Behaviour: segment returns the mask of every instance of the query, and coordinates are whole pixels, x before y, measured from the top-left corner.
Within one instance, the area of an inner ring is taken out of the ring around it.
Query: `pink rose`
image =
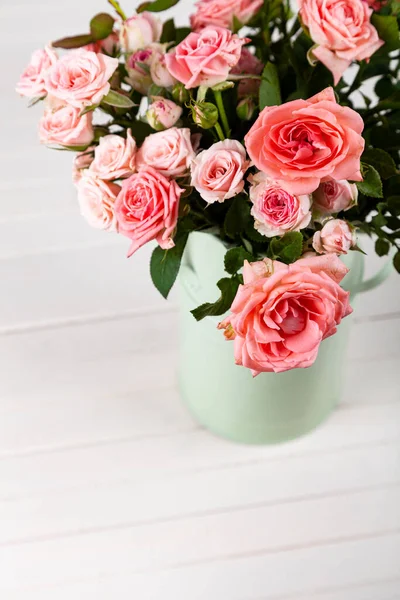
[[[132,87],[134,89],[144,95],[147,95],[149,89],[153,82],[150,72],[150,68],[154,53],[156,52],[156,48],[152,47],[147,48],[136,52],[129,57],[126,63],[126,68],[128,75],[127,81]],[[146,65],[148,68],[146,71]]]
[[[345,180],[337,181],[331,180],[320,184],[316,191],[313,194],[313,204],[316,209],[323,214],[334,214],[344,210],[348,210],[357,203],[358,191],[356,184],[352,184]]]
[[[39,124],[39,135],[41,143],[50,145],[53,144],[67,146],[85,146],[90,144],[94,138],[94,134],[92,125],[93,113],[91,112],[80,116],[80,109],[70,105],[66,105],[53,110],[46,110]]]
[[[243,272],[244,284],[240,286],[231,308],[231,314],[219,325],[219,329],[225,329],[228,339],[234,339],[235,362],[252,370],[253,375],[257,375],[261,372],[281,372],[296,368],[310,367],[316,359],[321,341],[335,333],[341,320],[352,312],[349,302],[349,292],[345,292],[339,284],[348,270],[338,257],[332,254],[321,257],[316,256],[301,259],[290,265],[267,259],[258,263],[246,264]]]
[[[357,241],[355,230],[351,228],[347,222],[339,219],[331,219],[326,222],[321,231],[315,232],[313,238],[313,248],[320,254],[332,253],[339,254],[347,254],[350,249],[356,245]]]
[[[263,235],[270,237],[284,234],[289,231],[297,231],[308,226],[311,219],[311,214],[310,210],[311,204],[310,195],[295,196],[286,191],[278,184],[271,180],[263,173],[257,173],[255,176],[251,175],[248,179],[251,183],[249,194],[252,204],[251,215],[255,218],[255,228]]]
[[[135,251],[148,242],[155,239],[162,248],[167,249],[174,247],[172,236],[177,224],[180,196],[183,190],[179,188],[176,182],[168,179],[151,167],[143,167],[139,172],[133,175],[123,182],[121,191],[117,198],[115,205],[115,210],[118,226],[118,231],[132,240],[128,256],[132,255]]]
[[[301,19],[304,25],[309,28],[311,38],[318,46],[312,49],[312,54],[326,66],[333,73],[335,86],[339,82],[343,74],[353,61],[368,60],[384,43],[378,36],[377,31],[370,21],[372,10],[364,0],[342,0],[334,2],[326,2],[326,0],[298,0]]]
[[[17,85],[16,90],[21,96],[34,97],[44,97],[47,93],[44,80],[47,71],[57,62],[58,58],[57,54],[50,48],[46,46],[46,48],[37,50],[32,53],[31,59],[28,65],[24,70]]]
[[[91,176],[89,172],[85,171],[77,183],[78,197],[81,213],[90,225],[95,228],[111,231],[116,231],[115,206],[115,200],[121,189],[119,185],[101,180]]]
[[[245,142],[248,153],[256,166],[273,180],[283,180],[285,189],[294,195],[309,194],[316,190],[321,181],[347,179],[355,181],[362,181],[360,169],[360,159],[365,143],[361,135],[364,125],[363,120],[357,112],[347,107],[340,106],[336,101],[333,89],[328,88],[307,100],[295,100],[279,106],[267,107],[261,112],[256,122],[245,137]]]
[[[240,193],[244,187],[244,176],[251,163],[247,159],[245,149],[238,141],[227,139],[213,144],[210,148],[204,151],[200,152],[192,162],[191,167],[191,183],[200,194],[203,199],[210,204],[217,201],[221,203],[230,198]]]
[[[136,143],[135,139],[132,137],[130,128],[128,129],[126,139],[119,135],[115,134],[111,134],[101,137],[99,143],[94,152],[94,159],[90,166],[90,173],[94,176],[104,180],[112,180],[127,177],[135,171]]]
[[[99,54],[79,48],[64,55],[45,75],[45,84],[47,92],[73,106],[80,108],[101,103],[102,98],[110,91],[109,80],[118,66],[118,60],[99,53]]]
[[[94,42],[83,47],[85,50],[92,51],[96,53],[104,53],[109,55],[113,55],[119,48],[119,37],[116,32],[112,32],[107,38]]]
[[[199,0],[195,5],[197,10],[196,13],[190,16],[191,29],[197,30],[211,25],[233,29],[234,23],[234,16],[243,25],[247,24],[260,8],[263,4],[263,0]]]
[[[256,56],[252,54],[248,48],[243,47],[241,51],[241,55],[238,63],[231,71],[232,74],[242,75],[246,74],[255,75],[259,75],[263,72],[264,64]],[[260,80],[248,78],[250,79],[243,79],[239,81],[238,90],[238,97],[253,96],[258,96],[260,85]]]
[[[154,168],[163,175],[169,177],[178,177],[183,175],[187,172],[195,154],[192,146],[190,129],[186,128],[176,128],[174,127],[167,130],[155,133],[146,137],[137,155],[137,167],[139,169],[147,165]]]
[[[211,87],[226,80],[230,71],[239,61],[242,45],[248,42],[248,39],[241,39],[225,28],[209,26],[198,32],[192,32],[166,56],[166,63],[170,73],[188,89],[204,85]]]
[[[159,131],[173,127],[182,115],[183,109],[172,101],[159,96],[154,96],[150,105],[146,113],[146,117],[149,124],[152,128]]]
[[[84,151],[76,154],[73,159],[72,168],[72,182],[76,185],[88,168],[93,160],[93,155],[95,146],[90,146]]]
[[[150,75],[153,82],[158,86],[163,88],[167,88],[171,87],[177,83],[177,81],[170,73],[167,67],[166,62],[166,54],[163,46],[154,44],[154,51],[151,58],[150,69]]]
[[[120,34],[120,42],[121,46],[125,52],[134,52],[160,40],[163,25],[161,21],[151,12],[144,11],[144,12],[132,16],[122,23]]]

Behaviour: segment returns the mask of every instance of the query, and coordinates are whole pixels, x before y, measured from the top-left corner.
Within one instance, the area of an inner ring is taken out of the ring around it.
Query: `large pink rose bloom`
[[[77,183],[78,199],[81,213],[90,225],[95,228],[110,231],[116,231],[116,222],[114,208],[116,198],[121,188],[117,184],[106,182],[91,176],[90,171],[85,171]]]
[[[44,79],[48,70],[57,62],[58,58],[57,55],[51,48],[48,47],[34,51],[28,65],[24,70],[17,85],[16,90],[20,95],[30,97],[44,97],[47,93]]]
[[[225,27],[232,30],[234,23],[234,16],[243,25],[247,24],[260,8],[263,4],[263,0],[199,0],[196,4],[196,13],[190,16],[190,22],[193,30],[197,30],[210,25]]]
[[[341,107],[336,101],[333,89],[328,88],[307,100],[295,100],[279,106],[266,107],[260,114],[256,122],[245,137],[245,142],[248,153],[258,169],[267,174],[271,179],[284,181],[285,189],[294,195],[309,194],[316,190],[321,181],[346,179],[356,181],[362,181],[360,169],[360,159],[365,143],[361,135],[364,125],[363,120],[357,112],[347,107]]]
[[[263,372],[281,372],[296,368],[310,367],[316,360],[320,344],[325,339],[335,333],[341,320],[352,312],[349,302],[349,292],[345,292],[339,284],[348,270],[336,255],[328,254],[321,257],[314,256],[302,259],[288,266],[268,259],[252,264],[246,263],[243,273],[244,285],[240,285],[231,309],[231,315],[218,327],[225,330],[227,339],[234,339],[235,363],[250,368],[254,376]]]
[[[147,136],[137,154],[137,167],[141,168],[147,165],[157,169],[158,172],[168,177],[178,177],[184,175],[188,170],[195,155],[191,140],[191,134],[190,129],[173,127],[165,131],[161,131]]]
[[[118,60],[103,54],[80,49],[66,53],[45,75],[45,85],[47,92],[53,96],[79,108],[100,103],[102,99],[110,90],[109,80],[118,66]]]
[[[377,31],[370,21],[372,10],[364,0],[298,0],[301,19],[304,25],[309,28],[311,38],[317,45],[312,51],[313,55],[325,65],[333,73],[335,86],[339,82],[343,74],[353,61],[368,60],[384,43],[379,37]]]
[[[93,175],[104,180],[112,180],[127,177],[135,171],[136,147],[136,142],[131,133],[131,129],[128,129],[126,138],[116,134],[111,134],[101,137],[99,143],[94,152],[94,159],[90,166],[90,170]]]
[[[94,133],[92,125],[93,116],[92,112],[80,116],[80,110],[70,105],[66,105],[60,107],[55,110],[46,110],[39,123],[39,135],[41,143],[50,145],[75,146],[85,146],[91,143],[94,137]]]
[[[233,197],[242,191],[244,187],[244,175],[250,165],[250,161],[247,158],[245,149],[238,141],[227,139],[216,143],[208,149],[199,153],[192,162],[191,167],[191,185],[194,186],[204,200],[210,204],[216,202],[223,202],[228,199]]]
[[[204,85],[211,87],[226,80],[230,70],[239,62],[242,46],[250,40],[245,38],[241,39],[227,29],[221,27],[209,26],[200,31],[191,33],[165,57],[167,67],[171,74],[188,89]]]
[[[267,237],[272,237],[278,235],[283,235],[289,231],[297,231],[308,226],[311,219],[311,200],[309,195],[294,196],[270,179],[264,173],[258,173],[248,178],[251,183],[249,194],[252,204],[251,215],[255,218],[255,229]]]
[[[155,239],[162,248],[167,249],[174,247],[172,236],[177,224],[180,196],[183,191],[175,181],[171,181],[162,175],[152,167],[144,167],[137,173],[133,175],[123,182],[121,191],[116,200],[115,209],[119,232],[133,240],[128,255],[132,255],[135,251],[148,242]]]

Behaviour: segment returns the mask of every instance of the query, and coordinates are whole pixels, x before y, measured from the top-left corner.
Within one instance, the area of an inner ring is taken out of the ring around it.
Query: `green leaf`
[[[89,34],[83,34],[75,36],[62,38],[52,42],[52,47],[58,48],[69,49],[79,48],[88,45],[94,41],[93,37]]]
[[[224,81],[212,87],[212,90],[215,92],[220,92],[225,91],[229,89],[234,87],[235,83],[232,81]]]
[[[99,13],[92,18],[90,22],[90,33],[94,40],[101,40],[106,38],[112,33],[114,24],[114,18],[110,15],[106,13]]]
[[[376,148],[366,150],[363,154],[362,157],[363,162],[375,168],[383,179],[387,179],[397,174],[397,170],[396,165],[393,159],[386,151]]]
[[[250,215],[250,205],[245,195],[237,195],[231,202],[224,221],[224,228],[226,235],[233,238],[245,231]]]
[[[230,274],[234,274],[238,272],[243,266],[245,260],[248,260],[250,262],[255,260],[252,254],[242,247],[236,247],[228,250],[225,256],[224,260],[225,270]]]
[[[361,163],[362,174],[364,179],[363,182],[357,182],[356,184],[359,191],[365,195],[370,197],[377,198],[383,198],[382,187],[382,182],[379,174],[377,170],[372,166],[367,164]]]
[[[396,271],[400,273],[400,251],[398,251],[395,255],[393,259],[393,263],[396,270]]]
[[[229,310],[236,295],[239,284],[239,278],[235,277],[230,278],[224,278],[218,281],[217,285],[221,293],[221,294],[217,301],[213,303],[206,303],[191,311],[196,320],[198,321],[208,316],[216,316],[225,314]]]
[[[132,130],[132,134],[139,146],[149,134],[155,133],[148,123],[141,121],[137,120],[133,120],[131,128]]]
[[[129,109],[135,106],[131,99],[124,95],[114,90],[110,90],[108,94],[102,99],[102,103],[115,107],[120,108],[124,108]]]
[[[175,41],[176,35],[176,30],[175,26],[174,21],[173,19],[169,19],[164,23],[161,37],[160,42],[162,43],[166,43],[170,42]]]
[[[140,5],[137,9],[137,13],[140,13],[144,11],[155,12],[161,12],[166,10],[176,5],[180,0],[155,0],[152,2],[145,2]]]
[[[384,216],[383,214],[379,213],[377,215],[372,218],[372,223],[379,229],[383,227],[387,224],[387,220]]]
[[[397,216],[400,215],[400,196],[390,196],[387,201],[389,211],[393,216]]]
[[[377,30],[380,39],[386,42],[383,48],[387,52],[395,50],[400,47],[399,40],[399,30],[397,20],[395,16],[385,16],[374,13],[371,18],[371,22]]]
[[[30,108],[34,106],[41,101],[45,99],[45,96],[41,96],[37,97],[34,97],[29,100],[28,104],[28,108]]]
[[[191,28],[187,27],[176,28],[176,37],[175,41],[177,45],[178,44],[186,38],[191,32]]]
[[[269,62],[266,65],[262,74],[259,96],[259,100],[260,110],[264,109],[267,106],[281,105],[281,97],[278,73],[276,66]]]
[[[79,116],[83,116],[83,115],[93,111],[101,105],[98,104],[92,104],[94,105],[90,105],[83,108],[79,114]]]
[[[293,263],[301,256],[303,247],[303,235],[299,232],[288,232],[283,237],[277,238],[272,238],[270,245],[270,251],[273,259],[277,259],[287,264]]]
[[[150,264],[150,271],[152,280],[155,286],[165,299],[167,298],[172,287],[177,277],[180,268],[182,257],[188,237],[188,233],[184,233],[175,239],[175,246],[168,250],[164,250],[158,246],[152,253]]]
[[[381,238],[377,238],[375,245],[375,250],[378,256],[382,257],[388,254],[390,247],[390,245],[388,241]]]

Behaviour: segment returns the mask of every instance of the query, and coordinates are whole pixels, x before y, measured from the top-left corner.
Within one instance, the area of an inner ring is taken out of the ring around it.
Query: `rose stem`
[[[217,122],[215,125],[215,129],[217,133],[220,140],[223,141],[226,139],[223,132],[221,127],[219,123]]]
[[[225,133],[228,138],[230,137],[230,129],[222,98],[221,92],[219,91],[214,91],[217,106],[220,116]]]

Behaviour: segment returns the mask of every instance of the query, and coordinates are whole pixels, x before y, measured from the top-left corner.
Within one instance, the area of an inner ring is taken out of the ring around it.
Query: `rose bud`
[[[255,104],[251,97],[247,97],[240,101],[236,109],[237,116],[242,120],[246,121],[251,119],[254,113],[255,109]]]
[[[357,241],[355,230],[345,221],[338,219],[329,219],[320,231],[315,232],[312,244],[314,249],[320,254],[332,253],[339,254],[347,254],[348,251],[356,245]]]
[[[121,46],[125,52],[133,52],[137,50],[159,41],[162,31],[162,22],[151,13],[146,11],[135,15],[123,22],[120,33],[120,42]]]
[[[191,107],[192,117],[194,122],[198,125],[204,129],[209,129],[213,127],[217,122],[219,117],[218,109],[214,104],[207,102],[201,102],[197,103],[193,103]]]
[[[189,101],[190,97],[190,95],[188,91],[182,83],[178,83],[172,88],[171,93],[173,98],[176,102],[180,104],[184,104]]]
[[[155,49],[150,47],[139,51],[138,51],[131,55],[127,61],[126,66],[128,77],[126,80],[135,90],[144,95],[147,95],[149,89],[153,82],[150,73],[150,67],[153,54]]]
[[[178,81],[171,75],[166,66],[165,53],[162,47],[160,48],[156,48],[153,53],[150,66],[150,74],[153,82],[158,86],[162,88],[168,88],[173,86]]]
[[[334,214],[344,210],[348,210],[357,203],[358,191],[356,184],[352,184],[345,180],[337,181],[333,180],[321,183],[313,195],[314,207],[323,214]]]
[[[154,130],[160,131],[172,127],[179,119],[182,113],[182,108],[172,101],[159,96],[155,96],[152,103],[146,113],[146,117],[149,124]]]

